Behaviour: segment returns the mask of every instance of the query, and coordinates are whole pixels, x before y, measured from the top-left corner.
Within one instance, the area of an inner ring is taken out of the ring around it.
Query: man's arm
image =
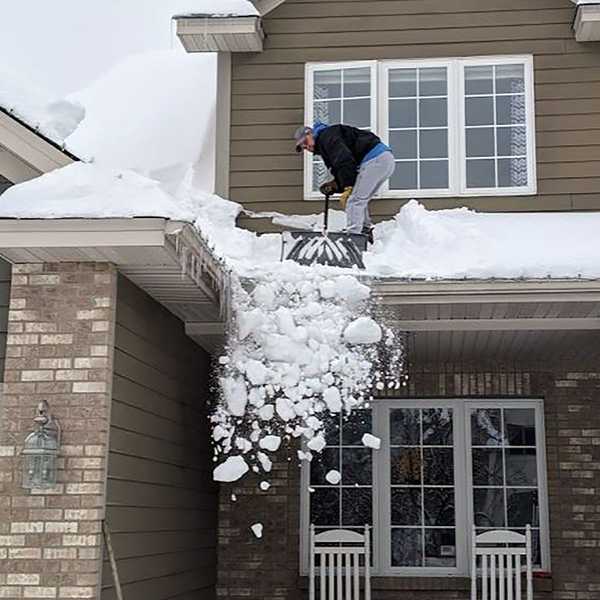
[[[320,142],[323,153],[327,154],[330,165],[330,170],[334,173],[340,193],[348,187],[353,187],[357,177],[358,166],[350,150],[341,137],[329,132],[324,132],[321,136]]]

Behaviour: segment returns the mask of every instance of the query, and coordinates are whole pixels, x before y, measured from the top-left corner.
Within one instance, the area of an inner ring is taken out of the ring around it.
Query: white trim
[[[470,532],[473,521],[472,467],[470,421],[470,410],[474,408],[531,408],[535,409],[536,429],[537,483],[540,521],[541,568],[545,571],[550,571],[550,545],[545,432],[544,423],[544,404],[542,399],[519,399],[486,398],[481,400],[466,398],[414,399],[385,399],[374,400],[371,405],[373,434],[382,440],[381,450],[373,453],[373,501],[374,563],[373,574],[381,576],[422,577],[442,576],[465,577],[470,574],[471,557]],[[391,567],[391,545],[390,478],[389,411],[394,408],[430,408],[447,407],[453,409],[453,435],[455,482],[455,512],[456,568],[426,567]],[[309,505],[309,463],[303,462],[301,472],[300,507],[300,574],[308,574],[308,533],[310,524]],[[468,494],[460,493],[466,486]]]
[[[305,122],[312,125],[314,113],[313,101],[314,91],[313,76],[316,70],[341,69],[372,65],[372,127],[380,136],[385,143],[389,143],[388,76],[391,68],[448,67],[448,147],[449,185],[448,189],[389,190],[389,180],[378,196],[382,198],[407,199],[412,198],[433,198],[491,196],[529,196],[537,193],[537,178],[533,55],[501,55],[493,56],[436,58],[417,60],[350,61],[346,62],[305,63]],[[466,188],[466,138],[464,107],[464,67],[472,65],[497,65],[521,63],[525,66],[526,127],[527,131],[527,156],[528,186],[483,188]],[[305,151],[304,164],[304,200],[320,200],[320,195],[312,191],[312,155]]]

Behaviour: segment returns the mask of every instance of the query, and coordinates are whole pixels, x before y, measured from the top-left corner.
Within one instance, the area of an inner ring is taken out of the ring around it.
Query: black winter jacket
[[[353,187],[356,181],[359,166],[366,154],[381,142],[379,137],[368,131],[345,125],[332,125],[321,131],[316,137],[314,153],[321,156],[325,164],[332,173],[336,181],[340,194],[347,187]]]

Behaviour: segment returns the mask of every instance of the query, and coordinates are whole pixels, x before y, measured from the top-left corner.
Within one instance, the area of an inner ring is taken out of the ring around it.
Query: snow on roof
[[[185,13],[175,15],[174,18],[181,18],[201,16],[218,17],[253,16],[259,16],[259,12],[250,0],[198,0],[190,11]]]
[[[54,98],[50,93],[6,68],[2,67],[0,71],[0,108],[17,118],[53,142],[62,146],[64,141],[76,128],[84,117],[85,109],[77,102]]]
[[[600,0],[570,0],[575,4],[579,6],[580,5],[587,5],[600,4]]]

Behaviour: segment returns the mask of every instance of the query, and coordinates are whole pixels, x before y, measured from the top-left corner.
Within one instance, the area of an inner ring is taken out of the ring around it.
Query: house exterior
[[[307,599],[308,528],[373,526],[373,599],[453,599],[469,597],[470,529],[533,527],[536,599],[591,600],[600,597],[599,551],[600,437],[600,281],[580,279],[422,281],[389,279],[372,282],[381,312],[406,336],[408,386],[377,395],[370,408],[332,426],[323,457],[298,469],[295,446],[281,451],[275,458],[268,491],[259,488],[260,476],[251,473],[238,484],[215,486],[210,475],[213,466],[208,431],[211,359],[221,346],[228,307],[228,275],[193,227],[163,218],[126,219],[0,220],[0,255],[6,261],[4,326],[7,333],[0,424],[0,598],[118,598],[116,573],[126,599]],[[256,16],[187,15],[177,19],[178,36],[189,51],[218,51],[217,191],[243,204],[247,211],[308,214],[320,211],[314,191],[322,166],[294,154],[291,133],[302,121],[343,119],[378,131],[393,147],[399,165],[389,187],[373,204],[376,218],[391,217],[411,197],[431,208],[468,206],[485,211],[592,211],[600,208],[600,128],[596,127],[600,60],[594,4],[576,6],[567,0],[445,0],[300,1],[258,0]],[[23,490],[21,449],[42,399],[62,426],[58,484],[49,489]],[[0,129],[0,172],[0,187],[55,168],[35,164],[32,149],[8,145],[9,136]],[[58,166],[73,159],[10,116],[1,114]],[[357,442],[366,430],[382,438],[382,450],[374,452]],[[272,228],[267,219],[242,217],[239,223],[263,232]],[[322,479],[329,467],[342,471],[341,484],[333,486]],[[264,526],[264,538],[257,540],[248,527],[259,520]]]

